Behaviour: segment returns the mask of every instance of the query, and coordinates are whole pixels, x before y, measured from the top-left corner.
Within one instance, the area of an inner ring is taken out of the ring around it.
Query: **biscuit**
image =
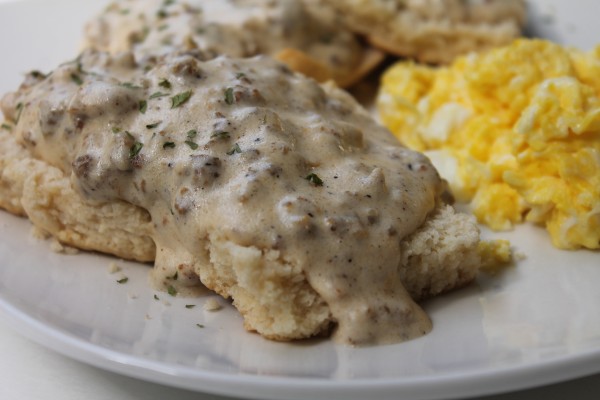
[[[332,78],[342,87],[351,86],[383,60],[383,53],[364,44],[350,31],[343,28],[336,15],[295,0],[271,1],[245,0],[192,0],[167,3],[162,0],[129,0],[112,3],[98,16],[88,23],[85,32],[84,47],[113,53],[132,50],[138,58],[161,55],[174,50],[201,50],[211,57],[226,55],[237,57],[249,57],[261,54],[269,55],[289,64],[293,68],[323,82]]]
[[[151,237],[152,227],[149,215],[145,210],[124,202],[107,202],[93,204],[84,200],[72,188],[69,175],[42,160],[36,159],[5,128],[0,131],[0,207],[14,214],[28,217],[35,226],[52,235],[62,243],[82,249],[97,251],[114,255],[121,258],[151,263],[155,257],[155,246]]]
[[[173,294],[201,283],[232,301],[244,317],[245,328],[275,340],[293,340],[332,333],[342,343],[365,344],[394,342],[419,336],[431,329],[431,323],[416,301],[462,286],[473,280],[482,261],[478,251],[479,231],[472,217],[459,214],[443,202],[445,185],[427,158],[404,147],[348,94],[332,85],[321,85],[266,57],[235,59],[221,56],[204,62],[189,54],[171,54],[141,65],[130,55],[115,56],[89,51],[46,76],[30,75],[18,91],[4,97],[1,108],[7,120],[1,137],[0,205],[13,212],[26,214],[34,224],[68,245],[143,261],[154,259],[153,282]]]
[[[526,8],[523,0],[390,0],[322,0],[338,10],[347,27],[366,36],[367,40],[376,47],[396,55],[415,59],[421,62],[445,64],[451,62],[456,56],[473,51],[480,51],[506,44],[519,36],[525,23]]]

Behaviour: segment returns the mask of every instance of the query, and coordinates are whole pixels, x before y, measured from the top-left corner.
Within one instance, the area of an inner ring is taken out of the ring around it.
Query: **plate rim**
[[[353,380],[297,377],[240,373],[213,372],[202,368],[194,368],[146,359],[139,356],[118,352],[84,340],[36,319],[5,298],[0,290],[0,319],[17,332],[32,341],[64,356],[101,369],[133,378],[181,389],[230,396],[279,400],[296,400],[305,399],[307,395],[325,396],[329,399],[355,398],[363,393],[373,399],[382,399],[401,395],[424,400],[451,399],[497,394],[557,383],[590,375],[600,372],[600,348],[555,357],[550,359],[512,366],[502,366],[492,370],[437,374],[433,377],[421,376],[406,378],[361,378]]]

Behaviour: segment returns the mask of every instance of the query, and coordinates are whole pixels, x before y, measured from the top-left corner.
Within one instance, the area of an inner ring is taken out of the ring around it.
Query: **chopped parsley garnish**
[[[310,173],[305,179],[312,183],[313,185],[318,186],[322,186],[323,184],[323,182],[319,176],[313,173]]]
[[[73,82],[78,85],[82,85],[83,84],[83,80],[82,79],[78,74],[72,73],[71,73],[70,77]]]
[[[147,110],[147,107],[148,105],[146,100],[140,100],[139,103],[139,111],[143,114],[145,114]]]
[[[158,31],[162,31],[168,29],[169,24],[168,26],[168,24],[164,24],[160,25],[157,29]]]
[[[172,102],[172,104],[171,108],[176,108],[187,102],[192,95],[192,91],[190,90],[178,94],[174,96],[171,98]]]
[[[186,307],[184,308],[191,309],[195,307],[195,305],[189,304],[184,306]]]
[[[126,136],[130,139],[133,140],[136,138],[128,131],[125,131]]]
[[[236,143],[232,149],[227,152],[227,155],[232,155],[236,153],[240,153],[242,152],[240,147],[238,143]]]
[[[236,77],[237,79],[241,79],[246,77],[245,73],[241,72],[237,72],[239,73],[236,73]]]
[[[199,147],[198,144],[190,140],[186,140],[185,143],[186,144],[193,150],[195,150]]]
[[[175,148],[176,146],[177,145],[173,142],[165,142],[163,145],[163,149],[171,148]]]
[[[154,299],[157,300],[161,300],[159,298],[155,293],[154,295]]]
[[[235,101],[234,95],[233,92],[233,88],[230,87],[225,90],[225,101],[228,105],[232,105]]]
[[[123,284],[125,283],[128,282],[128,277],[125,277],[116,281],[118,282],[116,283]]]
[[[121,132],[121,128],[117,127],[113,127],[112,130],[113,133],[116,134],[120,133]]]
[[[23,103],[19,102],[16,106],[17,114],[15,121],[15,124],[18,124],[19,121],[22,113],[23,107]]]
[[[169,95],[166,93],[160,92],[156,92],[151,95],[150,95],[149,99],[153,99],[167,96]]]
[[[4,123],[1,126],[1,128],[9,131],[12,130],[12,126],[8,124]]]
[[[131,89],[140,89],[143,87],[134,84],[130,82],[124,82],[119,84],[120,86]]]
[[[130,148],[129,154],[129,158],[133,158],[137,156],[140,152],[143,147],[143,143],[139,142],[135,142]]]
[[[187,135],[188,138],[192,139],[196,137],[197,135],[197,130],[191,129],[193,130],[189,130],[186,135]]]
[[[131,33],[130,39],[132,43],[143,43],[146,39],[149,33],[150,33],[150,29],[148,26],[144,26],[141,31],[136,31]]]
[[[174,287],[170,285],[167,289],[168,294],[172,296],[176,296],[177,295],[177,291]]]
[[[197,324],[195,325],[199,328],[204,328],[205,326],[201,324]]]
[[[162,9],[158,11],[156,15],[158,16],[156,17],[163,19],[167,17],[168,15],[168,13],[164,10]]]
[[[48,76],[47,75],[37,70],[33,70],[35,71],[31,71],[30,74],[31,76],[37,79],[44,79]]]
[[[165,7],[166,7],[175,3],[175,0],[164,0],[163,5]]]
[[[168,278],[168,279],[177,280],[178,278],[178,271],[176,271],[173,276],[169,277]]]
[[[146,125],[146,128],[149,129],[153,129],[159,126],[162,121],[161,121],[151,124]]]
[[[167,89],[171,89],[171,83],[166,79],[162,79],[158,84],[159,86],[164,88]]]
[[[211,136],[211,138],[227,139],[230,137],[230,133],[226,131],[215,131]]]

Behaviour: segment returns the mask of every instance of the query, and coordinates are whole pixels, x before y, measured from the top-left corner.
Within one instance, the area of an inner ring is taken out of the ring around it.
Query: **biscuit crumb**
[[[203,310],[212,312],[220,310],[222,307],[220,303],[215,299],[214,298],[210,298],[204,303],[203,308]]]
[[[70,255],[75,255],[79,253],[79,250],[73,247],[68,246],[61,243],[55,238],[52,238],[52,243],[51,241],[50,247],[53,252],[58,253]]]
[[[111,274],[113,274],[121,271],[122,269],[113,261],[114,262],[110,262],[108,266],[108,272]]]
[[[41,240],[46,240],[50,238],[51,234],[48,232],[34,225],[31,229],[30,232],[31,236],[36,239]]]
[[[514,253],[514,259],[517,261],[522,261],[526,259],[527,257],[525,253],[520,251]]]

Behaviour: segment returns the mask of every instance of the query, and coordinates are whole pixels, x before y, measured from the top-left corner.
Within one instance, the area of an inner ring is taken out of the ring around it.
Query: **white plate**
[[[409,398],[422,399],[453,398],[495,393],[559,381],[600,371],[600,253],[587,251],[567,252],[552,248],[544,231],[527,225],[506,236],[527,258],[498,278],[482,280],[469,288],[425,303],[425,307],[433,319],[435,328],[430,335],[404,344],[357,349],[339,346],[325,340],[288,344],[269,342],[243,330],[240,317],[226,301],[220,312],[203,312],[202,305],[212,294],[196,299],[182,299],[151,291],[147,281],[148,265],[120,262],[122,272],[110,275],[108,268],[111,258],[95,254],[62,255],[51,252],[49,244],[30,237],[28,222],[0,211],[0,315],[23,334],[75,359],[126,375],[183,388],[250,398],[296,399],[313,398],[344,399]],[[2,57],[1,93],[17,88],[23,73],[30,69],[48,69],[75,55],[83,21],[102,6],[105,1],[48,0],[0,3],[0,53]],[[560,41],[589,48],[596,29],[591,1],[568,4],[535,1],[532,8],[535,30]],[[124,285],[115,282],[125,275],[130,279]],[[185,304],[198,305],[190,310]]]

